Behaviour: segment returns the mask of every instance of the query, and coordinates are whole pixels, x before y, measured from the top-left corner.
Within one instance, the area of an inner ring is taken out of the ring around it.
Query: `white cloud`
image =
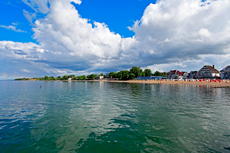
[[[22,1],[34,10],[34,11],[43,13],[44,14],[48,13],[49,9],[48,6],[48,2],[50,1],[46,0],[22,0]]]
[[[16,32],[20,32],[25,33],[27,32],[20,29],[17,29],[15,23],[13,23],[13,25],[6,26],[4,25],[0,25],[0,27],[10,30],[12,30]]]
[[[211,34],[208,29],[203,29],[203,28],[199,30],[199,34],[204,37],[210,37],[211,35]]]
[[[136,34],[132,37],[128,38],[123,38],[118,34],[111,32],[108,26],[104,23],[94,22],[93,25],[89,23],[89,19],[82,18],[78,12],[69,0],[22,0],[28,5],[33,8],[36,12],[41,12],[47,15],[43,18],[37,19],[34,23],[34,37],[40,45],[9,42],[1,42],[0,46],[4,46],[1,51],[9,57],[26,61],[42,65],[41,69],[47,73],[71,72],[78,72],[83,73],[100,71],[106,72],[131,68],[131,66],[138,66],[145,67],[152,66],[156,69],[167,71],[171,69],[193,70],[203,66],[205,63],[226,66],[230,51],[230,1],[224,0],[211,0],[204,2],[197,0],[190,1],[184,0],[163,0],[159,1],[155,4],[150,4],[146,9],[140,21],[136,21],[133,26],[128,28]],[[36,15],[25,11],[24,14],[31,23]],[[75,0],[74,3],[81,4],[81,0]],[[222,60],[216,59],[217,57],[222,58]]]
[[[31,13],[25,10],[23,10],[23,14],[29,22],[33,25],[35,25],[33,23],[33,19],[37,18],[36,17],[36,13]]]
[[[21,71],[28,73],[31,71],[24,69]]]

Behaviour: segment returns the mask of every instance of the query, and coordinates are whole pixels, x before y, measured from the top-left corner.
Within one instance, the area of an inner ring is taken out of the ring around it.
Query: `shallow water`
[[[59,81],[55,82],[31,81],[0,81],[0,152],[87,152],[85,153],[96,152],[158,152],[230,152],[230,89],[215,88],[186,85],[181,86],[177,85],[132,84],[124,83],[88,82],[63,82]]]

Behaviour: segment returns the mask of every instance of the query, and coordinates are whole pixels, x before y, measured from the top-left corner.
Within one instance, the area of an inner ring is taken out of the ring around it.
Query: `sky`
[[[197,71],[205,65],[214,65],[219,71],[230,64],[230,0],[169,0],[119,0],[114,1],[102,0],[2,0],[0,6],[0,80],[27,77],[35,77],[67,75],[69,74],[82,75],[106,73],[129,69],[133,66],[137,66],[143,69],[149,68],[154,72],[157,70],[166,72],[176,69],[182,71]]]

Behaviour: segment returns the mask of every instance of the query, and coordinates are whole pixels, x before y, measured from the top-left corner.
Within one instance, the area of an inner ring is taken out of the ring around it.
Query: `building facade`
[[[170,79],[187,79],[188,75],[187,72],[181,72],[178,70],[169,70],[171,71],[167,73],[167,78]]]
[[[220,77],[220,73],[216,68],[215,70],[215,66],[206,65],[204,66],[198,71],[197,78],[200,79],[219,79]]]
[[[195,71],[191,71],[189,74],[189,79],[197,79],[197,73],[199,72]]]
[[[230,79],[230,65],[227,66],[219,72],[221,72],[221,79]]]
[[[96,79],[99,80],[103,79],[105,77],[103,76],[97,76]]]

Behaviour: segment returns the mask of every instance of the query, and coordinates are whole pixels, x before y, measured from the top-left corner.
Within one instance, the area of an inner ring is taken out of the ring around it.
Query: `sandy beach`
[[[198,81],[169,81],[161,80],[163,81],[147,80],[148,81],[142,80],[135,80],[119,81],[110,81],[104,80],[102,81],[111,82],[115,82],[119,83],[117,82],[130,83],[136,83],[153,84],[164,84],[181,85],[199,85],[203,86],[220,87],[230,87],[230,81],[226,82],[227,81],[221,82],[212,82],[200,81],[202,82]]]

